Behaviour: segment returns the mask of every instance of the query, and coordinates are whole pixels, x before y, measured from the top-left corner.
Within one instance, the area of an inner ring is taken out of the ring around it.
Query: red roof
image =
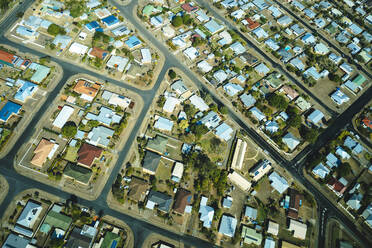
[[[3,50],[0,50],[0,61],[3,61],[7,63],[12,64],[14,57],[14,55],[7,52]]]
[[[102,153],[102,148],[97,147],[89,144],[88,143],[84,143],[80,148],[78,152],[78,158],[77,162],[88,167],[91,167],[93,162],[95,159],[100,157]]]
[[[290,194],[290,208],[294,210],[298,211],[300,206],[300,202],[302,199],[302,195],[300,194],[295,190],[291,189]]]
[[[248,25],[247,25],[249,29],[253,29],[252,30],[260,26],[260,23],[257,22],[252,20],[251,18],[247,18],[246,20],[248,23]]]
[[[343,194],[346,189],[346,186],[345,186],[340,182],[336,179],[335,178],[331,178],[329,182],[328,181],[328,185],[330,185],[334,191],[339,192],[341,194]]]
[[[198,8],[196,6],[192,6],[188,3],[184,3],[186,4],[182,4],[181,7],[182,9],[189,13],[197,10]]]
[[[366,116],[362,121],[363,124],[368,128],[372,129],[372,120],[369,120]]]

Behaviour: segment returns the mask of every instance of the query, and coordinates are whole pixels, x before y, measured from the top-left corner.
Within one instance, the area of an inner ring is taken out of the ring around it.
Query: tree
[[[77,131],[77,127],[75,123],[71,121],[67,122],[66,123],[62,128],[62,133],[63,137],[68,138],[72,138],[76,135]]]
[[[338,83],[341,82],[341,78],[338,74],[334,73],[329,73],[328,77],[330,80]]]
[[[183,18],[180,16],[176,16],[172,19],[171,24],[175,27],[181,27],[179,26],[183,25]]]
[[[185,16],[184,14],[182,18],[183,24],[187,25],[191,25],[193,22],[193,20],[189,14],[185,14]]]
[[[349,175],[353,172],[352,171],[350,164],[348,162],[344,162],[346,163],[343,163],[336,168],[336,170],[337,174],[341,177],[344,177]]]
[[[47,32],[52,35],[55,36],[59,34],[66,34],[66,32],[64,28],[59,26],[59,25],[53,23],[48,27]]]
[[[219,112],[224,115],[226,115],[228,112],[228,108],[225,106],[221,105],[220,107],[219,105]]]
[[[307,127],[303,125],[300,130],[301,137],[305,139],[307,141],[313,144],[316,140],[319,134],[317,129],[311,128],[307,128]]]
[[[175,71],[171,69],[170,71],[169,69],[168,75],[172,80],[176,78],[177,76],[176,72]]]
[[[83,0],[70,0],[65,3],[65,4],[68,10],[69,8],[70,12],[70,15],[74,18],[79,17],[84,13],[85,7],[85,1]]]
[[[269,104],[278,109],[283,111],[284,110],[288,107],[288,103],[285,98],[284,96],[273,93],[269,98]]]
[[[203,125],[194,124],[190,126],[190,129],[192,133],[194,133],[197,139],[198,140],[209,131],[207,127]]]
[[[189,125],[188,121],[183,119],[183,120],[180,121],[179,126],[180,128],[184,130],[188,128],[189,126]]]
[[[288,125],[292,127],[299,128],[301,126],[302,120],[301,115],[297,115],[298,114],[294,115],[290,115],[288,121]]]
[[[17,12],[16,16],[19,18],[22,18],[24,14],[24,12],[20,11],[21,12]]]

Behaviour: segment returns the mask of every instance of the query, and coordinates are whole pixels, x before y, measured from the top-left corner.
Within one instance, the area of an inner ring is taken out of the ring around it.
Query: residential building
[[[175,162],[175,164],[172,171],[171,178],[172,181],[179,183],[182,178],[184,170],[184,166],[183,164],[179,162]]]
[[[57,236],[57,238],[63,238],[66,232],[69,228],[72,223],[72,218],[62,213],[62,206],[58,205],[55,204],[46,216],[39,230],[44,234],[47,236],[52,229],[57,229],[59,230]]]
[[[255,221],[257,218],[257,209],[253,208],[249,206],[246,206],[245,208],[244,217],[247,217],[249,221]]]
[[[316,109],[307,117],[307,119],[308,121],[313,124],[318,125],[318,124],[324,117],[324,115],[320,110]]]
[[[101,87],[101,85],[97,83],[95,83],[80,79],[76,84],[73,89],[73,91],[79,94],[80,94],[80,98],[86,101],[90,102],[94,101],[93,100],[96,96],[98,92]]]
[[[59,146],[60,145],[56,144],[54,140],[48,140],[44,138],[42,138],[37,146],[34,151],[34,155],[30,163],[36,166],[41,167],[42,167],[45,162],[49,159],[51,160],[53,157]]]
[[[363,195],[360,193],[355,193],[349,198],[350,199],[346,202],[347,206],[356,211],[361,207],[361,202],[363,198]]]
[[[202,98],[195,94],[193,95],[192,95],[189,99],[192,105],[199,110],[203,112],[208,110],[209,108],[209,107],[204,101]]]
[[[257,232],[255,229],[247,227],[248,226],[243,225],[242,229],[242,233],[241,237],[243,238],[243,242],[246,244],[253,244],[259,246],[261,245],[262,241],[262,234]]]
[[[163,117],[158,116],[158,119],[155,121],[154,128],[158,129],[162,131],[171,132],[173,127],[174,122]]]
[[[157,135],[153,138],[149,138],[147,143],[146,145],[146,149],[159,154],[162,155],[166,153],[168,138],[164,136],[160,135]]]
[[[143,162],[143,171],[151,175],[155,175],[157,168],[158,168],[161,157],[159,154],[150,151],[146,151],[145,154]]]
[[[74,53],[79,55],[83,55],[88,51],[88,47],[77,42],[73,42],[75,43],[72,43],[69,49],[70,54],[71,53]]]
[[[314,167],[312,171],[313,174],[318,177],[322,179],[324,179],[330,172],[330,170],[321,163],[320,163]]]
[[[242,102],[244,106],[244,107],[249,108],[253,106],[256,102],[256,100],[251,94],[247,95],[248,94],[244,93],[239,97]]]
[[[279,224],[274,222],[270,220],[268,224],[267,233],[271,234],[275,236],[278,236],[279,230]]]
[[[73,113],[74,112],[74,108],[68,105],[64,105],[61,110],[58,114],[56,118],[52,124],[55,127],[61,129],[69,119]]]
[[[291,231],[293,231],[293,237],[303,240],[305,240],[306,239],[307,225],[298,221],[291,219],[290,218],[290,222],[288,230]]]
[[[253,177],[253,181],[257,181],[256,182],[260,179],[266,174],[269,172],[272,167],[270,161],[266,159],[264,159],[258,163],[253,167],[250,169],[249,174]]]
[[[281,194],[285,192],[289,187],[289,185],[287,181],[284,177],[282,177],[276,172],[272,172],[269,177],[270,183],[271,181],[271,186],[277,191]]]
[[[202,124],[206,126],[207,128],[211,130],[217,127],[219,124],[221,120],[221,118],[218,114],[213,111],[211,111],[200,120]]]
[[[192,195],[189,191],[182,188],[178,188],[177,191],[175,198],[175,201],[173,207],[174,212],[175,212],[182,215],[186,212],[186,213],[190,213],[192,208],[191,209],[192,199]]]
[[[115,131],[106,127],[102,126],[97,126],[99,127],[95,127],[88,133],[87,142],[93,145],[97,146],[108,147],[111,137],[114,135]]]
[[[29,200],[26,204],[18,218],[15,225],[14,230],[16,232],[27,237],[31,238],[33,234],[33,229],[36,222],[43,208],[42,208],[41,204],[33,201]]]
[[[10,233],[5,241],[2,245],[2,248],[30,248],[30,240],[23,236],[19,236],[15,234],[11,233]]]
[[[246,151],[247,147],[247,142],[246,142],[241,139],[237,139],[233,156],[232,162],[231,164],[231,168],[235,170],[242,170],[242,167]]]
[[[107,101],[109,105],[113,105],[115,107],[119,106],[120,107],[123,109],[127,109],[132,102],[133,101],[129,98],[106,90],[104,90],[102,94],[102,98]]]
[[[225,208],[230,209],[232,205],[233,201],[233,198],[230,196],[226,196],[228,197],[224,197],[222,203],[222,207]]]
[[[96,233],[86,233],[84,229],[86,229],[90,226],[84,225],[83,228],[80,228],[75,226],[69,236],[66,245],[65,243],[66,248],[78,248],[76,247],[83,248],[90,248],[95,237]]]
[[[90,168],[92,167],[94,161],[100,157],[103,151],[103,149],[89,144],[88,143],[84,143],[80,148],[77,155],[78,155],[77,162],[77,163],[87,167]]]
[[[129,189],[127,195],[130,200],[137,202],[142,202],[145,200],[146,194],[147,191],[150,187],[147,181],[144,180],[136,177],[131,177],[131,180],[129,185]]]
[[[229,237],[233,237],[234,236],[237,224],[237,219],[231,216],[226,215],[222,215],[222,216],[219,229],[219,233]]]
[[[111,109],[104,106],[101,106],[99,110],[98,114],[96,114],[89,112],[85,117],[86,119],[91,120],[95,120],[102,124],[107,125],[105,126],[110,126],[113,124],[117,124],[121,122],[122,116],[117,114]]]
[[[244,191],[248,191],[251,187],[251,183],[245,178],[241,175],[235,171],[234,171],[228,175],[228,179],[234,184],[236,185]]]
[[[234,131],[229,125],[224,122],[222,124],[217,127],[216,126],[215,132],[216,136],[224,141],[226,141],[230,140],[232,135]]]
[[[148,196],[147,202],[146,204],[146,208],[153,210],[155,207],[159,210],[163,212],[169,213],[173,201],[172,196],[167,195],[167,194],[152,190],[151,190]]]
[[[211,226],[214,214],[214,210],[212,207],[208,206],[207,205],[208,198],[202,196],[200,203],[199,211],[200,217],[200,221],[203,222],[203,227],[210,228],[211,228]]]
[[[124,71],[128,64],[129,60],[128,58],[120,57],[122,56],[112,55],[108,61],[107,60],[106,67],[116,70],[120,72],[124,72]]]
[[[282,139],[283,143],[286,144],[290,151],[293,151],[300,143],[300,142],[292,133],[288,132]]]
[[[89,169],[85,167],[80,166],[73,163],[68,162],[63,172],[63,176],[64,176],[71,179],[84,185],[88,185],[89,182],[93,174],[93,172]]]

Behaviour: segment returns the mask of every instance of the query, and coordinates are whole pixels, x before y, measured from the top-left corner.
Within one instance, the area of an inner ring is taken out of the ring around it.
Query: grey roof
[[[145,156],[143,162],[143,168],[144,168],[155,173],[157,168],[158,168],[159,163],[161,158],[161,156],[156,153],[150,151],[146,151]]]
[[[89,237],[81,234],[82,230],[81,228],[75,227],[71,233],[66,244],[66,247],[69,248],[89,248],[92,238]]]
[[[158,209],[165,212],[169,212],[170,209],[172,204],[172,196],[162,193],[157,191],[151,190],[148,197],[148,201],[150,201],[156,204]]]
[[[249,217],[252,220],[256,220],[257,218],[257,209],[247,206],[246,205],[245,212],[245,217]]]
[[[243,103],[246,108],[249,108],[253,106],[256,102],[256,99],[250,94],[248,95],[245,93],[240,96],[240,99]]]
[[[117,114],[112,110],[106,107],[102,106],[99,111],[99,114],[97,115],[92,113],[88,113],[85,117],[89,120],[96,120],[103,124],[110,126],[111,124],[120,123],[120,122],[123,117]]]
[[[178,80],[172,84],[171,87],[172,90],[181,95],[186,92],[188,91],[188,89],[186,85],[184,84],[182,80]]]
[[[286,179],[275,172],[274,172],[270,174],[269,179],[271,182],[271,186],[275,189],[281,194],[289,187],[289,185]]]
[[[106,127],[102,126],[97,126],[99,127],[95,127],[89,132],[88,137],[89,140],[87,142],[93,145],[100,145],[106,147],[108,146],[110,142],[110,138],[114,135],[115,131]]]
[[[12,233],[10,233],[7,238],[2,247],[3,248],[26,248],[30,241],[24,237],[18,236]]]
[[[361,202],[363,198],[363,195],[359,193],[360,194],[353,194],[351,197],[346,203],[349,207],[355,210],[358,210],[361,206]]]
[[[221,120],[221,119],[217,113],[213,111],[211,111],[201,119],[202,124],[204,124],[207,128],[212,129],[216,128],[220,122]]]
[[[313,123],[316,124],[323,119],[324,115],[321,111],[316,109],[317,110],[315,110],[308,116],[308,120]]]
[[[237,224],[237,219],[231,216],[223,215],[221,221],[219,229],[219,233],[223,234],[229,237],[233,237],[234,236]]]
[[[31,229],[34,223],[38,217],[42,209],[41,205],[38,203],[32,201],[28,201],[22,212],[17,220],[17,224]]]

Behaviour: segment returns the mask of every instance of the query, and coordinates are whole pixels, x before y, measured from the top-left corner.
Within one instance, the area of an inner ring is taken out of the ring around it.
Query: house
[[[91,168],[94,161],[100,157],[103,151],[103,149],[89,144],[88,143],[84,143],[80,148],[77,155],[78,155],[77,162],[77,163],[87,167]]]
[[[323,43],[317,43],[314,47],[314,51],[316,54],[325,55],[329,53],[329,49],[328,46],[327,46]]]
[[[208,198],[202,196],[200,203],[199,211],[200,217],[200,221],[203,222],[203,227],[207,228],[211,228],[211,226],[214,214],[214,210],[212,207],[208,206],[207,205]]]
[[[52,124],[55,127],[61,129],[69,119],[72,114],[73,114],[74,110],[74,108],[68,105],[64,105],[61,110],[58,114],[56,118]]]
[[[29,69],[34,71],[34,73],[30,79],[30,81],[35,82],[33,83],[40,84],[49,74],[51,69],[48,67],[34,62],[30,64]]]
[[[108,61],[107,60],[106,67],[113,69],[114,69],[120,72],[124,72],[124,71],[128,64],[129,60],[128,58],[120,57],[122,56],[112,55]]]
[[[228,175],[228,179],[234,184],[238,186],[242,190],[247,192],[251,187],[251,183],[245,178],[235,171],[233,171]]]
[[[210,72],[213,68],[206,60],[203,60],[197,64],[197,66],[202,72],[206,73]]]
[[[176,106],[180,104],[181,101],[177,98],[170,96],[168,96],[163,106],[163,111],[170,113],[174,113],[173,112]]]
[[[229,125],[224,122],[222,124],[217,127],[216,126],[215,132],[216,136],[221,139],[225,141],[227,141],[231,139],[231,135],[232,135],[234,131]]]
[[[337,89],[333,94],[332,92],[331,99],[338,105],[342,105],[342,104],[347,102],[351,99],[348,96],[339,89]]]
[[[264,248],[274,248],[276,247],[276,243],[275,240],[270,237],[266,238],[265,241]]]
[[[86,6],[90,9],[95,8],[102,4],[99,0],[88,0],[90,1],[86,3]]]
[[[252,31],[252,35],[253,34],[259,39],[265,39],[269,37],[268,33],[261,27],[259,27],[255,29]]]
[[[108,146],[110,142],[110,138],[114,135],[115,131],[106,127],[102,126],[97,126],[99,127],[95,127],[88,133],[87,142],[93,145],[97,146],[108,147]]]
[[[134,36],[132,36],[127,40],[124,42],[129,48],[130,49],[136,48],[137,47],[141,45],[142,43],[137,37],[133,35]]]
[[[44,138],[42,138],[37,146],[34,151],[34,155],[30,163],[36,166],[42,167],[45,162],[49,159],[51,160],[57,150],[59,146],[60,145],[56,144],[53,140],[48,140]]]
[[[312,173],[318,177],[322,179],[324,179],[330,172],[330,170],[321,163],[317,165],[313,168]]]
[[[339,146],[337,147],[336,148],[336,154],[340,156],[343,160],[347,160],[350,159],[350,155],[341,147]]]
[[[309,8],[308,8],[303,11],[306,17],[308,17],[310,19],[314,19],[316,15],[314,11],[313,11]]]
[[[221,234],[229,237],[233,237],[234,236],[237,224],[237,219],[231,216],[223,215],[221,219],[219,230],[219,234],[220,232]]]
[[[345,62],[342,64],[341,63],[340,69],[344,71],[345,73],[350,74],[353,72],[353,69],[351,65]]]
[[[196,6],[194,6],[189,3],[184,3],[186,4],[182,4],[181,7],[182,9],[188,13],[194,12],[198,10],[198,7]]]
[[[211,111],[200,120],[202,124],[206,126],[209,130],[211,130],[217,127],[219,124],[221,120],[221,118],[218,114],[213,111]]]
[[[13,67],[14,62],[18,59],[18,57],[3,50],[0,50],[0,63],[4,64],[8,66]]]
[[[82,248],[87,248],[91,247],[91,246],[96,234],[96,232],[88,233],[86,231],[91,226],[84,225],[82,229],[76,226],[74,227],[69,236],[66,244],[65,244],[67,248],[73,248],[77,247]]]
[[[332,177],[327,183],[327,185],[338,197],[342,197],[344,193],[346,190],[348,182],[343,178],[340,178],[338,181],[336,178]]]
[[[246,206],[245,208],[244,217],[246,217],[250,220],[248,221],[255,221],[257,218],[257,209],[250,207],[251,206]]]
[[[267,233],[271,234],[275,236],[277,236],[279,232],[279,224],[272,221],[269,221],[267,231]]]
[[[253,107],[248,111],[259,121],[261,121],[266,119],[266,117],[258,108],[254,107]]]
[[[184,170],[184,165],[182,163],[178,162],[176,162],[173,168],[171,176],[171,180],[175,182],[179,183],[182,178]]]
[[[330,152],[326,157],[327,160],[326,163],[327,166],[332,169],[334,167],[338,167],[338,166],[340,163],[339,159],[332,153]]]
[[[2,248],[9,248],[13,247],[20,248],[30,248],[30,240],[23,236],[19,236],[15,234],[11,233],[10,233],[5,241],[2,245]]]
[[[117,124],[121,122],[122,116],[117,114],[111,109],[104,106],[101,106],[98,114],[94,114],[90,112],[84,117],[88,120],[95,120],[104,125],[109,126],[113,124]]]
[[[39,32],[36,31],[21,25],[18,25],[16,29],[16,33],[21,36],[25,37],[32,40],[36,39],[39,35]]]
[[[270,70],[264,63],[260,63],[260,64],[254,67],[255,71],[259,74],[264,76],[265,75],[269,73],[270,71]]]
[[[98,22],[97,21],[93,21],[91,22],[86,24],[85,26],[88,31],[93,32],[98,29],[100,28],[100,26]]]
[[[286,15],[285,15],[283,16],[278,19],[277,18],[277,23],[280,25],[285,27],[286,26],[287,26],[292,23],[293,19]]]
[[[151,63],[152,60],[151,55],[150,49],[146,48],[142,49],[141,48],[141,52],[142,58],[141,63],[146,64]]]
[[[43,208],[42,207],[39,203],[29,200],[26,204],[18,218],[16,222],[16,224],[14,228],[14,231],[19,233],[27,237],[32,237],[33,233],[33,228]]]
[[[155,123],[154,126],[154,128],[158,129],[162,131],[164,131],[171,132],[173,127],[173,121],[167,119],[162,117],[158,117],[158,118]]]
[[[227,45],[231,43],[233,41],[231,36],[229,32],[226,30],[225,30],[220,33],[219,32],[219,37],[221,37],[221,39],[217,42],[222,46]]]
[[[288,98],[288,99],[292,101],[293,100],[299,96],[298,92],[290,86],[288,85],[283,85],[280,90],[280,92],[284,92],[285,94]]]
[[[185,94],[187,92],[189,92],[189,90],[185,84],[184,84],[182,80],[178,80],[171,85],[171,89],[177,93],[177,94],[181,96]]]
[[[89,182],[91,177],[92,177],[93,173],[91,170],[85,167],[80,166],[69,162],[65,167],[63,174],[65,177],[70,178],[84,185],[88,185]]]
[[[291,6],[292,5],[300,11],[303,11],[305,8],[305,6],[298,1],[296,0],[290,1],[291,2]]]
[[[226,196],[228,197],[223,198],[222,207],[225,208],[230,209],[232,205],[233,201],[233,198],[230,196]]]
[[[242,140],[243,139],[237,139],[234,152],[232,161],[231,166],[232,169],[237,170],[235,169],[241,170],[242,168],[243,162],[247,147],[247,142]]]
[[[26,81],[19,79],[18,78],[15,84],[15,85],[19,87],[18,90],[14,96],[14,99],[20,102],[24,102],[29,98],[33,96],[36,91],[37,91],[38,87],[36,84]]]
[[[110,11],[106,8],[97,8],[99,9],[95,9],[94,12],[96,16],[100,19],[103,19],[110,16],[111,15]]]
[[[288,132],[282,139],[283,143],[286,144],[290,151],[293,151],[300,143],[300,142],[292,133]]]
[[[48,235],[49,231],[53,229],[58,229],[58,235],[57,232],[53,232],[56,234],[57,238],[63,238],[63,237],[69,228],[72,223],[72,218],[69,216],[65,215],[61,213],[62,209],[62,206],[58,205],[55,204],[48,213],[45,218],[39,230],[43,233],[43,234]]]
[[[221,69],[217,71],[213,74],[213,76],[217,81],[219,83],[223,83],[228,77],[227,73],[223,70]]]
[[[175,198],[175,201],[173,207],[174,212],[175,212],[182,215],[186,212],[189,213],[191,212],[192,196],[191,192],[182,188],[178,188],[177,191]]]
[[[320,110],[316,109],[307,117],[307,120],[311,123],[315,125],[319,125],[318,124],[324,117],[324,115]]]
[[[372,226],[372,205],[370,204],[369,204],[366,209],[362,212],[362,216],[365,220],[366,224],[370,226],[371,228]]]
[[[106,58],[109,53],[110,52],[97,47],[92,47],[94,48],[90,48],[88,52],[88,56],[93,58],[97,58],[103,60]]]
[[[230,15],[233,19],[238,20],[242,19],[245,15],[246,14],[245,11],[241,10],[243,9],[239,9],[237,10],[232,12]]]
[[[289,185],[287,181],[284,177],[281,177],[278,173],[274,172],[270,174],[269,179],[271,183],[271,186],[281,194],[288,189]]]
[[[113,15],[108,16],[106,17],[101,20],[106,26],[106,27],[111,28],[117,25],[118,23],[119,25],[119,19]]]
[[[257,182],[257,181],[270,171],[271,167],[272,169],[271,163],[269,160],[265,159],[258,163],[253,167],[250,169],[249,173],[253,178],[253,180]]]
[[[229,96],[233,97],[234,96],[240,92],[244,90],[245,89],[241,86],[237,84],[232,83],[228,83],[224,85],[223,88]]]
[[[362,125],[363,127],[368,129],[371,130],[372,130],[372,120],[368,119],[370,118],[364,117],[364,119],[362,121]]]
[[[143,202],[146,196],[146,193],[147,191],[150,187],[147,181],[144,180],[136,177],[131,177],[131,181],[130,181],[128,193],[127,195],[130,200],[137,202]]]
[[[122,25],[118,27],[111,30],[111,31],[115,37],[125,36],[130,34],[131,31],[126,27],[126,26]]]
[[[301,71],[304,71],[305,70],[305,66],[303,62],[302,62],[300,58],[297,57],[293,59],[290,62],[290,64],[296,68],[297,69]]]
[[[142,163],[144,173],[147,173],[151,175],[155,175],[157,169],[159,165],[160,159],[161,161],[161,156],[158,154],[150,151],[146,151],[145,154],[143,161],[143,165]]]
[[[248,29],[253,30],[254,30],[260,26],[260,23],[256,21],[251,19],[252,18],[246,18],[246,19],[242,21],[243,25],[247,26]],[[261,30],[264,32],[266,32],[263,29]]]
[[[90,102],[94,101],[93,100],[96,96],[101,86],[100,84],[80,79],[76,84],[73,89],[73,91],[79,94],[80,94],[80,98],[86,101]]]
[[[210,17],[202,10],[200,9],[195,12],[195,13],[197,17],[198,20],[203,23],[209,21],[210,19]]]
[[[246,48],[238,41],[234,42],[233,44],[231,44],[229,48],[233,51],[236,56],[244,53],[245,51],[246,53]]]
[[[204,26],[212,35],[221,31],[224,29],[224,26],[218,23],[213,19],[211,19],[211,20],[205,23]]]
[[[162,17],[160,16],[162,15],[156,15],[158,16],[154,16],[150,17],[150,21],[151,25],[155,27],[156,28],[157,28],[163,25],[164,21]]]
[[[311,104],[304,99],[304,98],[300,96],[300,97],[297,98],[295,102],[298,107],[299,107],[301,111],[305,111],[311,108]]]
[[[73,42],[75,43],[72,43],[69,49],[70,54],[71,53],[74,53],[79,55],[83,55],[88,51],[88,47],[77,42]]]
[[[269,7],[270,5],[264,0],[254,0],[252,1],[254,5],[256,5],[259,10],[261,11]]]
[[[170,25],[166,25],[168,26],[165,26],[161,28],[162,32],[163,33],[165,37],[170,38],[174,37],[175,33],[175,31]]]
[[[257,232],[255,229],[247,227],[248,226],[243,225],[242,229],[242,233],[241,237],[243,238],[243,242],[246,244],[253,244],[259,246],[261,245],[262,241],[262,234]]]
[[[208,110],[209,108],[209,107],[204,101],[201,97],[195,94],[193,95],[189,98],[189,99],[191,103],[194,107],[200,111],[202,111],[203,112]]]
[[[301,39],[301,41],[305,44],[311,45],[312,44],[316,42],[316,38],[310,33],[306,33]]]
[[[291,219],[290,218],[290,222],[288,230],[291,231],[293,231],[293,237],[303,240],[305,240],[306,239],[307,225],[298,221]]]
[[[239,97],[242,102],[244,106],[244,107],[248,108],[252,107],[256,103],[256,99],[250,94],[248,95],[245,93],[243,94]]]
[[[148,196],[147,202],[146,204],[146,208],[153,210],[155,207],[159,210],[166,213],[169,213],[173,201],[172,196],[157,191],[151,190]]]
[[[281,248],[303,248],[297,245],[295,245],[291,243],[284,241],[282,241],[282,245]]]
[[[311,77],[315,80],[317,81],[318,80],[323,76],[319,73],[318,72],[316,68],[312,66],[313,67],[309,67],[306,71],[304,71],[303,75],[306,77]]]
[[[70,36],[66,35],[64,35],[58,34],[54,39],[52,43],[57,47],[59,47],[61,49],[65,49],[70,43],[72,39]]]
[[[273,5],[271,5],[268,9],[271,13],[271,15],[275,18],[277,18],[281,16],[282,14],[281,10],[276,7]]]
[[[188,48],[183,51],[183,52],[186,57],[192,61],[194,60],[200,55],[198,50],[194,47],[192,47],[192,46]]]
[[[331,53],[328,57],[332,62],[336,64],[336,65],[340,63],[342,59],[342,57],[335,54],[336,53]]]
[[[106,90],[104,90],[102,94],[102,98],[107,101],[109,105],[112,105],[116,107],[118,106],[124,109],[128,108],[132,101],[130,98],[120,95],[117,94]]]
[[[363,198],[363,195],[360,193],[354,193],[349,199],[346,203],[348,207],[350,207],[352,209],[358,211],[361,206],[361,202]]]

